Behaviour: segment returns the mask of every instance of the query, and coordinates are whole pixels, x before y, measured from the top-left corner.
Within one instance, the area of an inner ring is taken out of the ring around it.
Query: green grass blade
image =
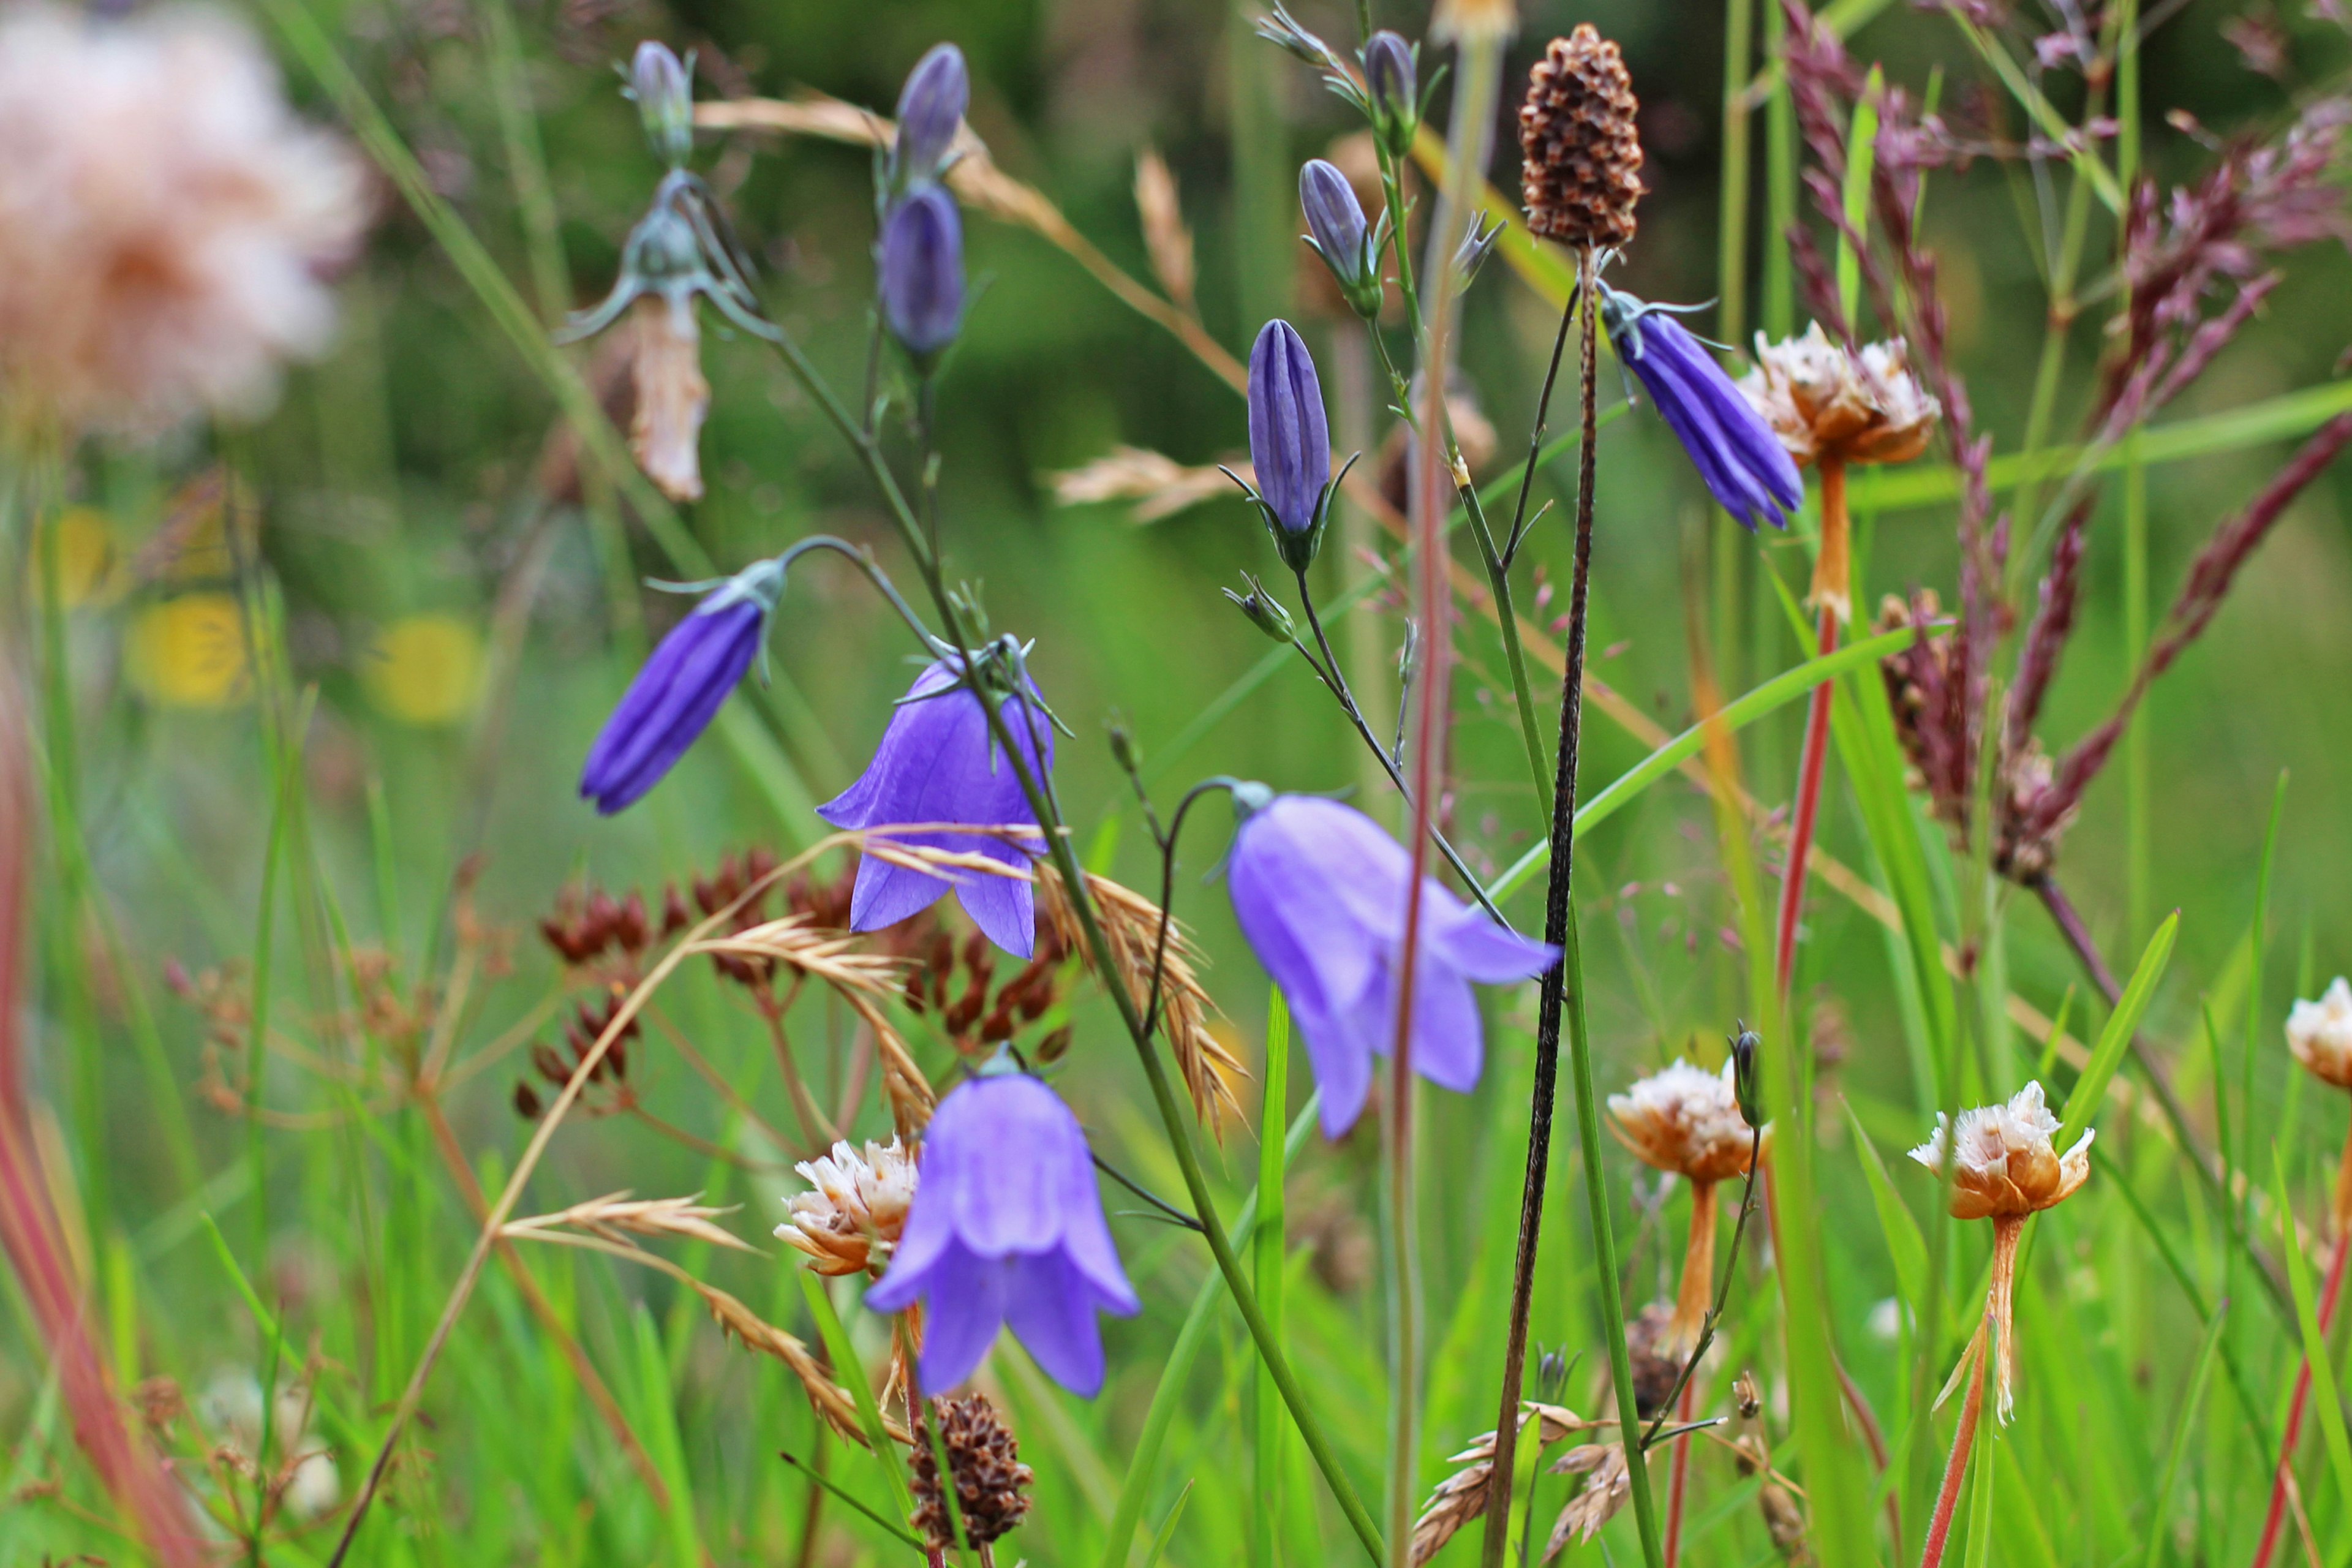
[[[2177,910],[2157,930],[2092,1053],[2090,1061],[2066,1100],[2064,1119],[2055,1142],[2060,1151],[2070,1149],[2092,1121],[2168,963],[2180,919]]]
[[[2169,1519],[2176,1484],[2194,1431],[2195,1420],[2220,1347],[2226,1319],[2226,1306],[2213,1317],[2201,1342],[2168,1456],[2151,1519],[2144,1568],[2158,1568]]]
[[[1283,1142],[1268,1134],[1282,1124],[1287,1100],[1287,1070],[1290,1053],[1289,1016],[1283,993],[1277,987],[1270,993],[1264,1061],[1256,1225],[1250,1244],[1254,1258],[1254,1283],[1262,1313],[1276,1337],[1283,1335],[1286,1241],[1284,1182],[1286,1163]],[[1252,1562],[1271,1568],[1276,1562],[1275,1537],[1280,1505],[1285,1417],[1278,1390],[1262,1370],[1254,1368]]]
[[[1926,1241],[1916,1219],[1901,1199],[1874,1145],[1849,1104],[1845,1106],[1846,1113],[1895,1268],[1904,1302],[1916,1306],[1927,1286],[1927,1258]]]
[[[2309,1271],[2295,1235],[2283,1152],[2273,1145],[2273,1197],[2282,1237],[2282,1247],[2304,1353],[2311,1374],[2311,1408],[2315,1411],[2341,1500],[2352,1500],[2352,1436],[2348,1436],[2326,1339],[2318,1327]]]
[[[803,1269],[798,1271],[802,1290],[835,1367],[836,1379],[845,1384],[855,1400],[869,1452],[884,1473],[900,1516],[911,1517],[913,1509],[908,1484],[865,1371],[818,1275]]]

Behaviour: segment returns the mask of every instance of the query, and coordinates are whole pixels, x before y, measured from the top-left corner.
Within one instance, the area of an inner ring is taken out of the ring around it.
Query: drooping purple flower
[[[1298,199],[1309,230],[1308,240],[1325,262],[1349,306],[1367,318],[1377,316],[1381,309],[1383,290],[1379,264],[1380,244],[1366,217],[1353,185],[1334,164],[1318,158],[1301,166]]]
[[[1257,497],[1286,559],[1294,547],[1306,543],[1311,561],[1311,542],[1319,532],[1331,476],[1331,454],[1326,414],[1317,370],[1303,341],[1291,324],[1278,319],[1267,321],[1253,345],[1247,381],[1248,426]]]
[[[1228,871],[1232,900],[1243,933],[1287,1000],[1321,1091],[1323,1131],[1335,1139],[1355,1123],[1368,1098],[1375,1058],[1393,1047],[1399,956],[1412,868],[1409,852],[1366,816],[1338,801],[1287,794],[1250,813],[1238,828]],[[1559,950],[1517,934],[1428,879],[1423,886],[1411,1038],[1413,1069],[1434,1084],[1461,1092],[1475,1087],[1483,1065],[1482,1023],[1470,983],[1502,984],[1532,978],[1549,968]]]
[[[885,317],[893,335],[919,361],[930,359],[947,347],[958,333],[964,304],[960,213],[951,196],[933,184],[915,193],[893,209],[883,228],[879,257],[880,289]]]
[[[895,185],[901,190],[937,177],[948,157],[969,103],[969,79],[965,58],[953,43],[940,43],[927,52],[906,79],[897,107],[898,130],[891,162]]]
[[[1141,1305],[1125,1276],[1105,1219],[1085,1132],[1069,1109],[1041,1080],[1016,1073],[983,1074],[956,1088],[940,1104],[925,1133],[911,1209],[887,1273],[866,1296],[866,1306],[888,1313],[928,1301],[919,1371],[925,1394],[942,1393],[969,1378],[1005,1324],[1048,1374],[1073,1392],[1089,1397],[1100,1389],[1105,1368],[1097,1311],[1132,1316]]]
[[[1780,528],[1803,501],[1803,485],[1794,463],[1778,437],[1707,351],[1675,320],[1614,290],[1605,290],[1602,311],[1616,355],[1639,377],[1655,408],[1673,431],[1717,502],[1750,531],[1765,521]]]
[[[1396,31],[1382,29],[1375,32],[1368,41],[1363,53],[1367,99],[1377,134],[1391,152],[1401,154],[1409,151],[1419,125],[1420,106],[1415,58],[1412,49]]]
[[[818,809],[820,816],[836,827],[852,830],[942,823],[990,827],[1033,826],[1035,820],[1011,761],[994,742],[981,700],[961,684],[952,658],[928,666],[900,701],[866,772],[847,791]],[[869,854],[862,858],[853,891],[851,929],[865,932],[892,925],[921,910],[952,889],[967,913],[992,942],[1025,960],[1033,954],[1034,939],[1034,889],[1027,880],[972,870],[942,875],[890,863]],[[1051,720],[1031,687],[1027,698],[1003,697],[999,709],[1034,773],[1041,780],[1053,765],[1055,744]],[[982,855],[1016,868],[1028,858],[1020,844],[1001,836],[928,832],[886,835],[893,842]]]
[[[779,560],[763,560],[721,584],[662,639],[610,716],[584,763],[579,793],[608,816],[641,798],[657,783],[706,728],[761,649],[768,618],[782,591],[785,570]]]

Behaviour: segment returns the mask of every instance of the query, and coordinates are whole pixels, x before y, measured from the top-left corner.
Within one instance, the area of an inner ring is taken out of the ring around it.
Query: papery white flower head
[[[1801,467],[1828,459],[1853,465],[1906,462],[1924,452],[1942,415],[1939,402],[1923,388],[1907,365],[1907,349],[1900,338],[1862,346],[1856,357],[1831,340],[1816,321],[1804,335],[1772,344],[1758,334],[1755,368],[1738,385]]]
[[[2048,1110],[2039,1081],[2031,1081],[2007,1102],[1962,1111],[1956,1135],[1941,1112],[1934,1136],[1909,1152],[1915,1161],[1941,1175],[1947,1165],[1947,1148],[1952,1149],[1953,1182],[1950,1211],[1956,1218],[2020,1219],[2063,1201],[2087,1180],[2089,1150],[2095,1132],[2087,1129],[2076,1145],[2061,1156],[2052,1143],[2062,1124]]]
[[[782,1241],[810,1257],[816,1273],[837,1276],[866,1271],[881,1274],[899,1239],[918,1184],[917,1164],[896,1137],[887,1146],[867,1141],[862,1154],[845,1141],[835,1142],[830,1154],[794,1167],[814,1188],[788,1199],[790,1219],[773,1231]]]
[[[320,273],[353,252],[368,216],[363,168],[345,143],[294,117],[268,55],[246,25],[226,12],[169,5],[121,20],[33,3],[0,14],[0,390],[18,417],[82,427],[156,428],[203,410],[252,415],[274,398],[280,364],[320,353],[333,326],[333,304]]]
[[[2352,982],[2339,975],[2316,1002],[2299,1000],[2293,1006],[2286,1024],[2286,1034],[2291,1051],[2301,1064],[2319,1079],[2337,1087],[2352,1089]]]
[[[1755,1138],[1736,1100],[1733,1064],[1727,1060],[1719,1073],[1711,1073],[1678,1058],[1666,1068],[1636,1081],[1626,1093],[1611,1096],[1608,1103],[1615,1133],[1645,1163],[1699,1183],[1716,1183],[1746,1173]]]

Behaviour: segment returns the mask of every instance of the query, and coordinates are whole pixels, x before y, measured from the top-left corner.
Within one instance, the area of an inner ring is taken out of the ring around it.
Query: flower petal
[[[1091,1287],[1078,1270],[1060,1253],[1009,1260],[1005,1318],[1024,1347],[1045,1372],[1071,1392],[1088,1398],[1099,1391],[1104,1376],[1104,1357]]]
[[[958,1246],[943,1257],[928,1296],[929,1310],[925,1320],[925,1343],[918,1364],[926,1394],[942,1393],[969,1379],[985,1356],[1006,1316],[1014,1260],[982,1258]]]

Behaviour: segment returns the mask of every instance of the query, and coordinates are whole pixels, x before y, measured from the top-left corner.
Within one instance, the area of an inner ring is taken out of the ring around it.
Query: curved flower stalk
[[[1019,778],[992,735],[987,713],[963,677],[961,655],[947,655],[927,667],[900,700],[867,769],[848,790],[819,808],[819,815],[836,827],[860,830],[946,823],[992,829],[1035,828],[1035,819]],[[967,853],[1003,864],[1006,872],[969,871],[950,877],[869,852],[861,858],[852,900],[851,928],[856,931],[879,931],[927,908],[950,890],[990,942],[1025,961],[1034,952],[1034,890],[1026,868],[1033,854],[1002,834],[934,831],[883,834],[878,840]],[[1026,763],[1040,780],[1051,774],[1055,752],[1054,725],[1034,687],[1024,679],[992,698]],[[980,680],[994,693],[1004,685],[1004,661],[992,652],[981,655]]]
[[[1985,1316],[1955,1372],[1951,1387],[1967,1379],[1969,1386],[1923,1553],[1922,1568],[1940,1564],[1980,1412],[1989,1335],[1993,1363],[1997,1417],[2004,1426],[2014,1417],[2013,1282],[2019,1243],[2027,1218],[2070,1197],[2087,1180],[2094,1130],[2086,1130],[2074,1147],[2061,1154],[2052,1142],[2062,1125],[2047,1108],[2040,1083],[2032,1080],[2007,1102],[1965,1110],[1955,1127],[1939,1112],[1934,1135],[1909,1152],[1912,1159],[1948,1180],[1949,1213],[1957,1219],[1991,1218],[1995,1226],[1992,1278]]]
[[[608,719],[584,762],[578,792],[605,816],[615,815],[650,792],[707,727],[764,647],[767,626],[785,585],[789,555],[759,562],[719,584],[661,585],[679,591],[713,590],[658,645]]]
[[[1228,874],[1233,904],[1244,936],[1287,1000],[1322,1094],[1321,1115],[1325,1135],[1336,1139],[1353,1126],[1370,1096],[1374,1058],[1390,1055],[1396,1034],[1396,974],[1412,863],[1409,853],[1368,816],[1339,802],[1286,794],[1249,811],[1237,830]],[[1538,977],[1557,959],[1557,949],[1518,936],[1427,879],[1424,884],[1410,1049],[1413,1070],[1440,1087],[1465,1093],[1476,1085],[1483,1065],[1483,1027],[1471,984],[1507,984]]]
[[[2284,1026],[2289,1047],[2296,1061],[2321,1082],[2340,1089],[2352,1089],[2352,981],[2339,975],[2317,1001],[2296,1000]],[[2254,1568],[2268,1568],[2281,1537],[2293,1482],[2293,1463],[2311,1394],[2312,1370],[2307,1358],[2300,1362],[2275,1469],[2263,1530],[2253,1562]],[[2331,1331],[2341,1304],[2347,1261],[2352,1258],[2352,1133],[2347,1133],[2347,1146],[2339,1160],[2331,1218],[2335,1233],[2329,1262],[2316,1311],[2316,1325],[2323,1342]]]
[[[1653,405],[1676,437],[1718,504],[1752,532],[1761,522],[1781,529],[1803,500],[1803,486],[1796,466],[1776,433],[1703,345],[1667,311],[1675,308],[1645,303],[1603,284],[1601,310],[1616,356],[1640,379]]]
[[[1072,1392],[1089,1397],[1100,1388],[1105,1368],[1096,1313],[1135,1314],[1141,1307],[1121,1267],[1103,1214],[1086,1136],[1076,1117],[1043,1082],[1015,1071],[997,1071],[971,1079],[945,1097],[927,1129],[912,1204],[889,1270],[866,1296],[869,1308],[889,1313],[926,1302],[926,1335],[918,1367],[927,1392],[941,1393],[969,1378],[1006,1324],[1041,1367]]]

